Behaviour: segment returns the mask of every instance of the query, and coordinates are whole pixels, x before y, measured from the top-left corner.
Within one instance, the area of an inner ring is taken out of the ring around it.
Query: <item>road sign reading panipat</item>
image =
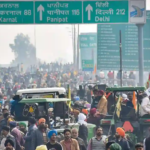
[[[45,24],[49,23],[54,24],[60,24],[77,23],[82,23],[82,1],[38,1],[36,2],[35,3],[35,22],[38,23]]]
[[[84,2],[83,3],[83,23],[126,23],[130,20],[129,19],[128,1],[86,1]]]
[[[34,14],[33,10],[34,4],[33,6],[33,1],[0,1],[0,24],[33,24],[34,22]]]

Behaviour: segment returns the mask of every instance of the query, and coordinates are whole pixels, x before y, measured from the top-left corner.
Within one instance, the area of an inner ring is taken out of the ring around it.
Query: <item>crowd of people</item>
[[[124,129],[120,127],[116,129],[116,133],[113,138],[113,140],[109,140],[109,136],[104,133],[103,128],[99,126],[99,121],[101,118],[101,116],[105,116],[106,114],[110,113],[108,109],[108,102],[107,95],[105,95],[103,91],[94,91],[94,95],[101,96],[102,99],[98,102],[96,106],[92,103],[90,111],[82,110],[77,110],[77,114],[75,114],[79,125],[79,129],[74,128],[72,129],[65,128],[62,137],[60,138],[56,130],[52,129],[49,129],[45,119],[41,118],[37,120],[33,117],[28,118],[28,123],[19,122],[19,124],[11,112],[9,104],[13,97],[19,89],[35,88],[56,87],[66,87],[67,84],[69,84],[71,88],[71,92],[75,94],[71,97],[79,96],[83,100],[84,96],[82,89],[77,90],[76,84],[84,81],[88,82],[92,82],[92,75],[89,73],[81,72],[74,70],[73,65],[69,64],[62,65],[57,63],[47,65],[45,64],[41,64],[38,69],[32,66],[32,71],[24,71],[20,72],[16,70],[10,68],[4,69],[0,72],[0,111],[0,130],[1,134],[0,139],[0,150],[129,150],[133,149],[138,150],[149,150],[149,138],[146,138],[144,144],[140,143],[133,145],[128,138],[126,134]],[[96,125],[96,128],[94,132],[95,136],[88,140],[88,130],[87,123],[91,123]],[[130,96],[128,95],[123,102],[127,104],[132,105],[131,93]],[[101,71],[99,75],[96,75],[95,80],[96,82],[101,80],[103,77],[103,71]],[[148,105],[149,99],[144,103],[142,104],[143,112],[145,112],[145,105]],[[114,76],[113,72],[110,71],[108,74],[108,78],[112,79]],[[131,77],[134,78],[134,76],[131,72]],[[92,101],[88,101],[89,103]]]
[[[30,117],[28,120],[28,125],[23,122],[18,123],[14,120],[13,116],[10,116],[9,112],[7,109],[3,109],[3,114],[1,114],[0,125],[1,139],[0,150],[131,150],[130,144],[131,146],[131,144],[123,128],[120,127],[116,129],[116,133],[114,139],[115,140],[110,141],[108,140],[108,136],[103,134],[103,128],[99,126],[97,126],[95,132],[95,136],[88,140],[88,131],[86,119],[86,116],[81,112],[78,116],[79,129],[75,128],[71,129],[64,129],[62,138],[61,139],[57,137],[58,135],[57,131],[53,129],[51,130],[49,129],[45,119],[41,117],[38,121],[34,117]],[[135,145],[135,150],[144,150],[143,147],[144,148],[143,144],[139,143]],[[145,142],[146,144],[149,140],[149,139],[148,137]],[[91,113],[93,113],[93,109],[92,108]],[[148,146],[145,150],[148,150]]]

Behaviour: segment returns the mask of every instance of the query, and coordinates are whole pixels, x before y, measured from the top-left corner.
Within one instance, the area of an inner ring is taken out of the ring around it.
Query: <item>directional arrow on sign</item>
[[[91,11],[93,11],[93,8],[89,3],[87,7],[86,6],[86,11],[88,11],[88,19],[90,22],[91,18]]]
[[[37,12],[39,12],[39,17],[41,22],[43,18],[42,17],[42,13],[44,12],[44,8],[41,4],[37,9]]]

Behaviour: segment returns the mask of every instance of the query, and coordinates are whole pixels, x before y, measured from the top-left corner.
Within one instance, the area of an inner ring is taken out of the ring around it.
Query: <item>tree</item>
[[[15,59],[13,63],[18,64],[24,63],[23,64],[28,66],[32,64],[35,64],[36,62],[36,50],[33,44],[30,43],[30,39],[28,35],[25,35],[21,33],[22,34],[19,34],[15,37],[14,42],[14,44],[9,44],[9,45],[12,50],[12,53],[13,51],[15,55]]]

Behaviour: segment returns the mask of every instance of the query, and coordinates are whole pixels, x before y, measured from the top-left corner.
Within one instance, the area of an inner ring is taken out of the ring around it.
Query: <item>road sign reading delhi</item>
[[[34,4],[33,6],[33,1],[0,1],[0,24],[33,24],[34,22],[34,14],[33,10]]]
[[[78,23],[82,23],[82,1],[39,1],[35,2],[35,22],[39,24],[65,24]]]
[[[83,10],[84,8],[83,15],[83,23],[127,23],[129,21],[128,12],[129,14],[128,5],[128,1],[87,1],[83,2]]]

